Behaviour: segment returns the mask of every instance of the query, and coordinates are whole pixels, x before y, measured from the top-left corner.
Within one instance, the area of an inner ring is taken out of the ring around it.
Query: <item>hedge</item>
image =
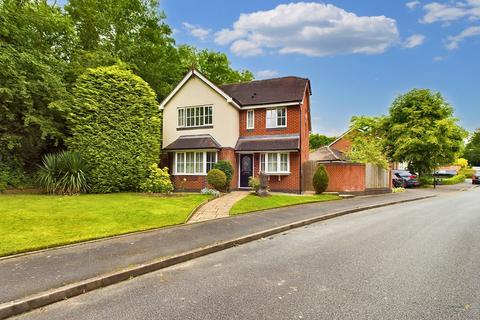
[[[71,129],[72,136],[66,140],[69,148],[78,152],[87,163],[92,191],[99,193],[137,190],[150,171],[149,166],[153,163],[158,163],[160,151],[161,131],[161,120],[155,93],[144,80],[119,65],[89,69],[77,80],[73,92],[73,98],[67,118]]]
[[[445,185],[452,185],[461,183],[465,182],[465,176],[463,175],[457,175],[450,178],[444,179],[443,178],[442,183]]]

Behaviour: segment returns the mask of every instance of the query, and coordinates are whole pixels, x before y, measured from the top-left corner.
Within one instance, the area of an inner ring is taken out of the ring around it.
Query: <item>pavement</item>
[[[316,203],[293,207],[277,209],[197,223],[161,229],[63,247],[15,257],[0,259],[0,277],[1,281],[0,300],[0,308],[12,305],[12,301],[20,299],[27,300],[36,295],[41,295],[65,286],[72,286],[80,282],[97,277],[99,284],[103,286],[120,281],[114,278],[109,282],[101,278],[107,275],[169,257],[203,248],[227,241],[231,241],[270,229],[287,225],[308,219],[324,216],[336,212],[400,201],[406,201],[433,194],[432,190],[410,190],[406,193],[389,194],[322,203]],[[29,308],[40,306],[41,302],[33,303],[29,301],[25,304]],[[87,291],[93,288],[90,284],[81,290]]]
[[[250,194],[250,191],[233,191],[220,197],[212,200],[208,202],[204,205],[199,208],[192,216],[187,223],[192,223],[210,220],[228,217],[231,207],[238,201]]]
[[[464,192],[446,192],[439,197],[360,212],[321,222],[222,251],[54,304],[21,316],[16,320],[47,320],[160,319],[388,319],[480,319],[480,283],[478,267],[480,263],[480,214],[478,210],[479,188]],[[290,217],[307,212],[316,212],[325,205],[347,207],[375,201],[372,197],[314,206],[303,206],[295,212],[292,208],[265,215],[261,223],[290,212]],[[228,221],[227,226],[237,225],[237,219],[214,220],[215,223]],[[252,221],[262,215],[245,215]],[[405,197],[412,194],[408,192],[397,197]]]

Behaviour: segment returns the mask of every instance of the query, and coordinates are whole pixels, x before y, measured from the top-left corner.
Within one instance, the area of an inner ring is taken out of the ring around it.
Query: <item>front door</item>
[[[251,154],[241,154],[240,157],[240,172],[239,170],[240,178],[240,188],[248,188],[249,186],[249,179],[253,174],[253,155]]]

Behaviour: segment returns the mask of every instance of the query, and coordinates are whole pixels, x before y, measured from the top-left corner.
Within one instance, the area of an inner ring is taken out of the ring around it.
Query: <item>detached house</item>
[[[218,160],[230,160],[235,170],[230,189],[247,189],[249,176],[257,176],[261,170],[269,176],[269,186],[272,191],[294,192],[298,193],[302,192],[302,165],[309,158],[309,136],[311,128],[310,109],[310,99],[311,91],[309,79],[294,77],[288,77],[217,86],[196,70],[191,70],[162,103],[160,107],[163,111],[163,136],[164,164],[169,167],[175,186],[187,190],[199,190],[207,186],[206,174]]]

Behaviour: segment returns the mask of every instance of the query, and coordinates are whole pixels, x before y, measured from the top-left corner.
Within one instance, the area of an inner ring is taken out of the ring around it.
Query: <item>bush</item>
[[[18,188],[22,188],[31,185],[32,181],[30,176],[24,171],[20,162],[16,158],[9,155],[3,155],[0,149],[0,189],[4,191],[9,187]]]
[[[402,187],[398,187],[400,188],[392,188],[392,193],[402,193],[406,191],[406,189]]]
[[[40,167],[37,181],[39,185],[45,192],[53,194],[62,194],[69,195],[78,194],[82,192],[86,192],[88,188],[87,178],[85,172],[85,163],[78,153],[66,151],[54,154],[48,154],[43,157],[42,165]]]
[[[225,190],[227,178],[226,179],[226,174],[222,171],[218,169],[213,169],[208,172],[207,177],[207,182],[211,185],[217,190],[221,191]]]
[[[474,169],[468,168],[464,168],[460,170],[459,169],[458,175],[461,175],[465,176],[466,179],[470,179],[476,172],[476,170]]]
[[[423,175],[419,177],[418,176],[418,180],[421,184],[422,185],[426,186],[427,185],[433,185],[433,176],[427,175]]]
[[[172,192],[174,189],[172,182],[171,182],[167,167],[163,168],[164,169],[158,168],[158,164],[152,164],[150,167],[150,174],[140,186],[140,190],[144,192],[153,193],[163,193],[167,194]]]
[[[468,167],[468,160],[463,158],[458,158],[454,163],[454,165],[458,165],[459,166],[463,169]]]
[[[219,161],[213,165],[213,169],[218,169],[224,172],[226,176],[226,189],[228,190],[230,189],[230,185],[233,175],[233,167],[229,160],[221,160]]]
[[[72,137],[66,140],[68,147],[80,153],[88,165],[92,191],[98,193],[137,190],[150,171],[150,164],[158,162],[160,152],[161,124],[160,114],[154,92],[145,81],[131,72],[118,66],[89,69],[77,80],[73,92],[73,98],[67,118],[71,128]]]
[[[451,178],[443,179],[442,182],[445,185],[452,185],[461,183],[465,182],[465,176],[463,175],[457,175]]]
[[[319,165],[313,177],[313,186],[317,194],[321,194],[321,193],[325,192],[328,187],[329,179],[328,174],[325,168],[325,166],[321,165]]]
[[[204,188],[201,190],[201,194],[210,195],[215,196],[213,197],[218,197],[220,196],[220,192],[218,190],[206,188]]]
[[[248,183],[249,187],[251,187],[256,193],[260,188],[260,182],[259,178],[253,177],[249,177],[249,181]]]

